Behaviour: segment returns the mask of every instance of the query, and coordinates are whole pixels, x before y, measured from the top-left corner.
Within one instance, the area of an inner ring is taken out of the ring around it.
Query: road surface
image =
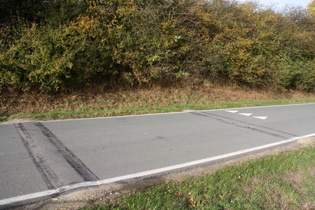
[[[315,135],[315,104],[292,105],[200,111],[191,111],[176,113],[85,119],[30,122],[7,124],[0,124],[0,208],[17,205],[40,199],[51,197],[67,191],[84,187],[98,186],[104,184],[129,181],[163,174],[220,161],[275,146],[289,143],[303,136],[310,136]]]

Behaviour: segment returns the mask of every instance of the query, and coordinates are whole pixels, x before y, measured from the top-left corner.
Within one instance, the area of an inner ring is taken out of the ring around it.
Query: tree
[[[315,0],[312,1],[312,2],[308,4],[307,11],[308,9],[308,14],[313,17],[315,17]]]

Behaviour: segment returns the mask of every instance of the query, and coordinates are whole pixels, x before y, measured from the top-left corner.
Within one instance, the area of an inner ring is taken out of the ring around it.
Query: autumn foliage
[[[25,9],[31,7],[26,3],[19,7],[24,12],[12,13],[11,17],[1,17],[7,24],[1,24],[0,44],[1,48],[0,61],[0,85],[3,90],[12,90],[52,92],[70,89],[81,89],[87,86],[102,85],[106,87],[150,85],[171,85],[178,82],[200,83],[207,81],[236,84],[251,88],[275,88],[282,91],[293,89],[308,91],[315,91],[315,18],[311,10],[292,8],[285,12],[276,12],[253,3],[242,4],[235,1],[223,0],[202,1],[198,0],[111,0],[61,1],[55,0],[38,3],[39,9],[31,14],[25,13]]]

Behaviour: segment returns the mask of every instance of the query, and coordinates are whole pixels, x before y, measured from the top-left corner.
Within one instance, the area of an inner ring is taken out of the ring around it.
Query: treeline
[[[0,86],[4,91],[12,90],[52,92],[70,89],[82,89],[87,86],[102,85],[107,87],[150,85],[172,85],[178,82],[186,82],[201,83],[207,80],[225,83],[232,83],[252,88],[275,88],[279,90],[287,90],[294,89],[306,91],[315,91],[315,17],[303,9],[291,8],[280,13],[260,6],[254,3],[241,4],[235,1],[223,0],[202,1],[198,0],[66,0],[32,1],[2,0],[0,42],[1,49],[0,60]],[[13,2],[12,8],[3,6],[4,2]]]

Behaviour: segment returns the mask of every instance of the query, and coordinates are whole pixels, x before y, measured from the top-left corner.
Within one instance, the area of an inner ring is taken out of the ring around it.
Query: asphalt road
[[[205,111],[192,111],[177,113],[85,119],[37,122],[29,122],[10,124],[0,124],[0,208],[2,208],[56,195],[68,190],[117,182],[127,182],[134,179],[139,179],[210,163],[279,145],[289,143],[302,136],[315,135],[315,104],[293,105],[246,108]]]

